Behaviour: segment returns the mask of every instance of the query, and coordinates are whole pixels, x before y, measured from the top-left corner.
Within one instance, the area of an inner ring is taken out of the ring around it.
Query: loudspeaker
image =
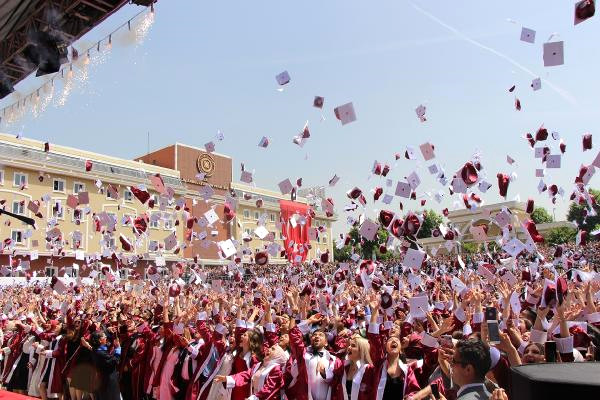
[[[539,399],[543,400],[560,399],[600,399],[600,362],[570,362],[568,363],[546,363],[522,365],[511,369],[511,381],[510,400],[524,400]]]

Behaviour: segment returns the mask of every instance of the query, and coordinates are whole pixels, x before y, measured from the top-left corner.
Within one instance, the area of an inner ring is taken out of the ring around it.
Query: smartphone
[[[489,322],[490,321],[497,321],[497,309],[494,307],[486,307],[485,314],[485,320]]]
[[[557,357],[556,353],[557,351],[556,342],[554,341],[546,341],[544,346],[545,350],[545,358],[548,363],[557,361]]]
[[[499,326],[498,321],[487,320],[489,321],[486,321],[488,328],[488,342],[491,344],[496,344],[500,343],[499,328]]]
[[[439,399],[440,394],[439,391],[438,383],[436,382],[430,384],[431,389],[431,393],[432,395],[435,399]]]
[[[443,347],[448,348],[452,348],[453,346],[452,336],[450,335],[442,335],[440,338],[440,345]]]

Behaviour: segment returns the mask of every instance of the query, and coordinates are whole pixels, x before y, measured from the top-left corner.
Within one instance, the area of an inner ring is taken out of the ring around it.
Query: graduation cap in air
[[[594,16],[595,12],[595,0],[583,0],[575,3],[574,18],[574,26]]]
[[[501,173],[498,173],[497,176],[499,191],[500,196],[505,197],[507,196],[507,192],[510,180],[509,176],[505,174]]]
[[[592,149],[592,135],[590,134],[584,134],[582,138],[582,141],[583,151],[590,150]]]

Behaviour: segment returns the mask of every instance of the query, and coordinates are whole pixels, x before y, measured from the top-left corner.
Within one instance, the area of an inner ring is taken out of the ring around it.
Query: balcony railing
[[[0,162],[3,160],[14,160],[26,162],[36,162],[42,164],[79,171],[85,171],[85,165],[86,159],[64,155],[44,152],[40,150],[27,149],[4,143],[0,143]],[[125,179],[129,179],[133,178],[145,181],[149,178],[150,174],[140,170],[106,163],[97,161],[93,161],[93,172],[103,174],[110,177],[120,177]],[[181,180],[176,177],[161,175],[165,184],[175,188],[184,189],[185,187]]]

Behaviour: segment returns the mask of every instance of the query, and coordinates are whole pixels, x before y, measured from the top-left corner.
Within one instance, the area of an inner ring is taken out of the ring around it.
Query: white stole
[[[381,373],[378,385],[377,390],[376,400],[381,400],[383,396],[387,380],[387,371],[388,363],[387,358],[383,364]],[[404,374],[403,391],[400,395],[399,398],[403,397],[406,390],[407,383],[408,379],[408,365],[404,364],[399,358],[398,361],[398,365]]]

